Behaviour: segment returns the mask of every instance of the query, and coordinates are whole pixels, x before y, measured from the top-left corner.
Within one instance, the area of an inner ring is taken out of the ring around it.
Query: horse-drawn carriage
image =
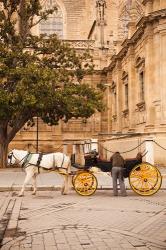
[[[74,188],[77,193],[84,196],[88,196],[94,194],[97,188],[98,184],[97,179],[94,173],[94,166],[98,169],[103,172],[110,173],[112,168],[111,162],[101,160],[98,156],[96,152],[91,152],[85,155],[85,164],[86,165],[82,166],[70,160],[68,156],[62,153],[52,153],[48,154],[38,153],[29,153],[28,151],[20,150],[12,150],[8,156],[8,163],[12,165],[16,163],[25,169],[26,175],[22,188],[19,195],[21,197],[24,193],[25,187],[32,178],[33,182],[33,194],[36,194],[37,189],[36,184],[36,177],[39,173],[46,172],[57,172],[64,175],[64,184],[62,188],[62,194],[67,194],[68,190],[68,184],[71,174]],[[142,157],[137,157],[134,159],[129,159],[125,161],[124,173],[124,177],[129,178],[129,182],[131,187],[136,193],[140,195],[147,196],[154,194],[160,189],[162,181],[161,175],[159,171],[155,166],[150,164],[146,162],[142,162]],[[71,164],[77,170],[71,171],[70,169]]]
[[[125,161],[124,174],[124,178],[129,178],[129,183],[133,191],[142,196],[147,196],[155,194],[160,188],[162,183],[162,179],[161,174],[157,168],[153,165],[152,165],[147,162],[142,162],[142,158],[140,152],[135,159],[126,159]],[[91,152],[85,156],[85,165],[82,169],[78,164],[72,163],[72,165],[78,169],[73,176],[73,184],[75,191],[79,194],[84,196],[88,196],[94,194],[97,188],[98,184],[97,178],[94,173],[94,167],[97,167],[100,171],[105,172],[110,174],[112,167],[111,162],[102,160],[99,158],[95,152]]]

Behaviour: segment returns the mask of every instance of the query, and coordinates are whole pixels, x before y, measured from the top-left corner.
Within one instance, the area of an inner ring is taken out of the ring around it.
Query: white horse
[[[35,195],[37,190],[36,183],[36,176],[40,173],[54,171],[64,175],[64,183],[62,187],[62,194],[67,194],[68,190],[70,168],[71,166],[70,162],[70,158],[66,155],[60,152],[46,154],[38,153],[30,153],[27,151],[13,149],[8,155],[8,164],[17,164],[24,168],[26,173],[26,176],[21,190],[19,194],[19,196],[23,196],[24,194],[25,187],[29,182],[32,178],[33,191],[32,195]]]

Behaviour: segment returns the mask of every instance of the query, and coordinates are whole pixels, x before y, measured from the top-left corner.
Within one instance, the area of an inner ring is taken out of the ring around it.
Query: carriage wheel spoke
[[[97,187],[97,180],[96,178],[92,173],[88,172],[83,172],[79,173],[75,176],[74,181],[74,187],[77,193],[81,195],[85,195],[84,196],[93,194],[96,191]]]
[[[139,186],[140,182],[141,184],[141,179],[138,179],[137,181],[138,185],[133,185],[133,181],[132,183],[133,187],[137,189],[139,189],[140,184]]]
[[[157,192],[159,189],[161,185],[162,180],[161,175],[157,168],[155,166],[151,165],[148,163],[143,163],[138,165],[134,168],[132,170],[129,177],[129,181],[132,189],[137,193],[141,195],[145,195],[146,196],[151,195]]]
[[[152,189],[156,186],[152,185],[148,180],[148,182]]]

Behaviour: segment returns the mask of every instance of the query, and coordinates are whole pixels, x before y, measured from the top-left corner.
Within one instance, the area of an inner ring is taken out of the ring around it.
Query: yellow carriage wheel
[[[80,173],[84,173],[86,171],[82,170],[78,170],[76,174],[72,175],[72,184],[74,188],[74,183],[76,176]]]
[[[73,175],[72,178],[72,184],[74,188],[74,182],[76,175]]]
[[[96,190],[98,185],[97,178],[91,173],[87,171],[79,173],[74,177],[73,182],[74,180],[74,188],[77,193],[83,196],[89,196],[95,193]]]
[[[155,194],[160,188],[162,183],[162,179],[161,174],[157,168],[149,163],[144,162],[134,167],[130,173],[129,177],[129,181],[130,185],[134,192],[135,192],[140,195],[145,196],[149,196]]]

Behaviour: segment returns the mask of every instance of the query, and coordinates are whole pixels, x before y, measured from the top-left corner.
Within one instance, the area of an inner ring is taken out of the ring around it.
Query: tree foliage
[[[66,43],[58,39],[56,34],[48,36],[42,35],[37,36],[32,33],[32,28],[42,20],[47,19],[48,15],[56,11],[56,7],[50,10],[43,11],[39,0],[0,0],[2,7],[0,11],[0,144],[7,144],[13,139],[15,135],[27,121],[31,120],[36,116],[42,117],[43,121],[51,125],[57,125],[59,120],[64,120],[65,122],[74,117],[76,118],[83,117],[89,118],[96,110],[101,111],[103,108],[101,91],[81,82],[84,76],[92,71],[93,67],[92,59],[87,52],[79,55]]]

